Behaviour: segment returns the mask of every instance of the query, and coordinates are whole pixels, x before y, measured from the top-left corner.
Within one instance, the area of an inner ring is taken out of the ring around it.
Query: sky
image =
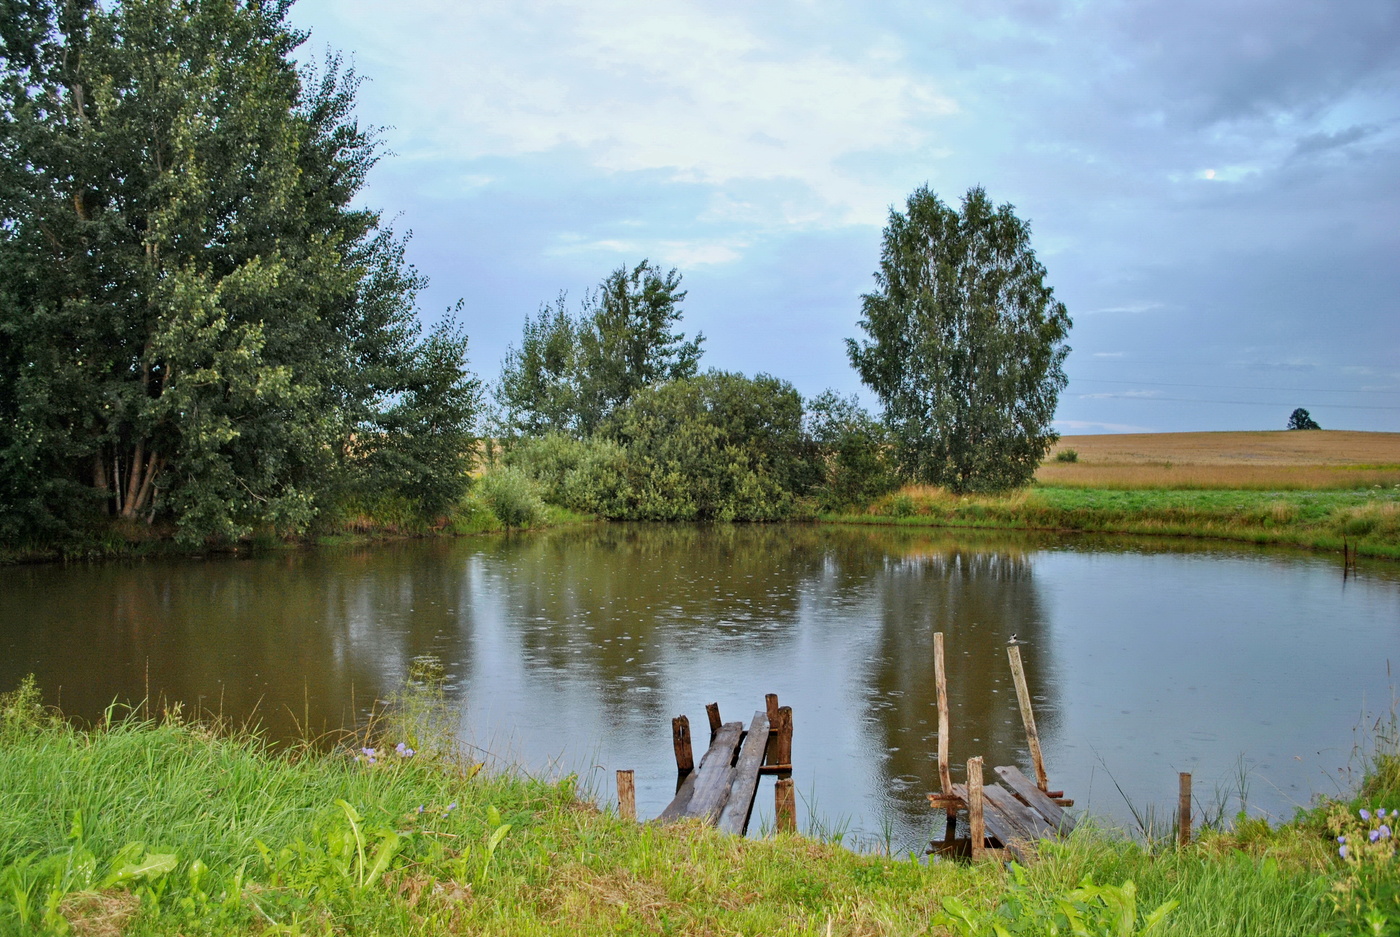
[[[1062,433],[1283,429],[1294,407],[1305,407],[1325,429],[1400,431],[1400,4],[1393,0],[936,0],[874,2],[683,0],[298,0],[289,21],[312,34],[297,56],[309,62],[338,51],[365,79],[358,96],[358,120],[381,129],[384,153],[362,197],[410,239],[408,258],[432,283],[419,298],[423,321],[433,323],[460,300],[475,372],[492,382],[525,320],[564,291],[572,308],[612,270],[647,259],[684,275],[684,332],[705,334],[703,367],[779,376],[810,397],[829,387],[879,407],[848,363],[845,339],[859,338],[860,296],[874,289],[884,224],[922,184],[953,206],[975,185],[1031,223],[1033,248],[1074,321],[1055,428]]]

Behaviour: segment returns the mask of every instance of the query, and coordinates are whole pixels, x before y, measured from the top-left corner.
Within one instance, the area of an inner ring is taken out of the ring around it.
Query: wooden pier
[[[755,712],[746,729],[743,722],[722,722],[716,702],[706,705],[710,731],[710,742],[697,767],[694,762],[689,720],[684,714],[673,719],[673,746],[678,770],[676,796],[657,818],[663,823],[689,818],[699,819],[721,830],[742,836],[747,832],[761,774],[777,775],[774,806],[778,831],[796,832],[795,799],[791,777],[792,708],[778,705],[777,694],[767,694],[765,710]],[[619,804],[622,815],[636,817],[631,772],[618,771]]]
[[[938,755],[941,793],[928,794],[931,806],[945,810],[947,822],[943,838],[932,843],[928,852],[977,860],[987,856],[1012,856],[1023,862],[1030,860],[1039,841],[1069,835],[1076,821],[1063,809],[1074,804],[1062,792],[1049,789],[1019,646],[1013,642],[1007,649],[1036,780],[1028,779],[1017,766],[998,766],[993,769],[1003,784],[984,783],[982,756],[968,760],[966,784],[953,784],[948,767],[949,734],[942,632],[935,635],[935,674],[939,713]],[[967,838],[957,838],[958,814],[966,813]]]

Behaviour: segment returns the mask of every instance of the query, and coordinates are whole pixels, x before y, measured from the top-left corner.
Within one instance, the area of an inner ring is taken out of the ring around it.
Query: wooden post
[[[1192,775],[1187,772],[1179,772],[1178,836],[1178,845],[1183,848],[1190,845],[1192,838]]]
[[[969,822],[971,845],[971,858],[974,863],[983,857],[985,850],[985,833],[983,783],[983,760],[981,756],[977,756],[967,761],[967,781]]]
[[[619,814],[623,820],[636,821],[636,813],[634,774],[633,770],[618,770],[616,774],[619,809]]]
[[[935,667],[938,717],[938,767],[942,794],[952,794],[952,787],[949,760],[949,721],[945,664],[944,635],[941,631],[934,634]]]
[[[712,702],[706,706],[707,713],[710,729],[712,743],[722,724],[719,709],[717,702]]]
[[[782,765],[792,765],[792,745],[793,727],[792,708],[788,706],[783,706],[778,708],[778,726],[776,732],[778,739],[775,755],[776,763]]]
[[[678,773],[678,783],[694,769],[694,764],[689,722],[687,716],[681,715],[673,719],[673,743]]]
[[[765,756],[765,764],[777,764],[777,750],[778,742],[777,735],[779,723],[779,699],[777,694],[769,693],[765,695],[765,700],[770,730],[770,734]]]
[[[1008,647],[1008,652],[1020,709],[1036,776],[1037,787],[1043,792],[1048,791],[1048,782],[1045,770],[1030,697],[1027,685],[1019,646],[1013,644]]]
[[[775,807],[776,827],[778,832],[789,833],[795,833],[797,829],[794,784],[790,777],[778,779],[775,788]]]

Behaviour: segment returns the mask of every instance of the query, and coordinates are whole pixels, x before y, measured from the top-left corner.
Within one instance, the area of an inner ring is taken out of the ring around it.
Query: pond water
[[[855,845],[921,849],[934,825],[924,794],[937,786],[933,633],[945,632],[948,651],[953,775],[973,755],[1031,770],[1004,647],[1013,633],[1021,640],[1050,780],[1089,811],[1131,826],[1133,809],[1169,814],[1179,771],[1193,771],[1199,801],[1238,810],[1242,776],[1248,811],[1285,819],[1317,793],[1336,793],[1359,765],[1352,749],[1394,705],[1390,663],[1400,649],[1400,566],[1376,561],[1345,581],[1338,558],[1282,551],[1154,541],[834,527],[601,525],[518,536],[479,537],[233,558],[0,569],[0,690],[34,672],[48,701],[93,720],[112,702],[164,697],[239,720],[254,716],[273,737],[345,726],[400,685],[414,656],[435,654],[445,665],[463,740],[533,772],[576,773],[606,801],[615,768],[635,769],[639,815],[657,815],[675,790],[669,720],[685,712],[703,749],[706,703],[717,701],[726,720],[748,719],[770,691],[794,709],[794,774],[804,828],[842,829]],[[771,779],[760,790],[754,829],[772,825]]]

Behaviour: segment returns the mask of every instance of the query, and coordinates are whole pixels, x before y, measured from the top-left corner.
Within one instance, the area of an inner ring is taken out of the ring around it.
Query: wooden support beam
[[[1192,774],[1187,772],[1179,772],[1178,836],[1178,845],[1182,848],[1189,846],[1192,840]]]
[[[760,766],[764,757],[770,732],[766,712],[755,712],[734,766],[734,777],[727,800],[716,825],[719,830],[742,836],[747,831],[757,790]]]
[[[616,774],[619,809],[619,815],[623,820],[636,821],[635,787],[634,770],[618,770]]]
[[[797,827],[794,785],[791,778],[781,778],[776,782],[775,791],[775,814],[777,831],[781,833],[796,833]]]
[[[937,699],[938,721],[938,763],[941,791],[945,795],[951,793],[952,787],[949,759],[949,747],[950,719],[948,711],[947,686],[945,664],[944,636],[941,631],[934,634],[934,661]]]
[[[777,753],[777,738],[776,733],[779,721],[779,699],[777,693],[768,693],[765,697],[766,711],[770,728],[770,736],[765,758],[765,764],[772,765],[778,764]]]
[[[774,732],[778,740],[773,760],[777,764],[791,764],[792,760],[793,719],[791,706],[783,706],[778,708],[778,722]]]
[[[687,716],[681,715],[673,719],[673,745],[678,774],[677,787],[678,793],[682,784],[694,768],[694,764],[689,721]]]
[[[706,706],[707,715],[710,729],[710,738],[712,742],[716,734],[719,730],[722,724],[719,708],[717,702],[712,702]]]
[[[977,756],[967,761],[967,797],[971,846],[971,858],[974,863],[983,857],[986,845],[985,840],[985,829],[982,769],[984,763],[981,756]]]
[[[1007,647],[1021,714],[1034,767],[1037,787],[1043,792],[1048,789],[1048,782],[1044,766],[1039,739],[1021,657],[1019,646],[1014,644]]]

